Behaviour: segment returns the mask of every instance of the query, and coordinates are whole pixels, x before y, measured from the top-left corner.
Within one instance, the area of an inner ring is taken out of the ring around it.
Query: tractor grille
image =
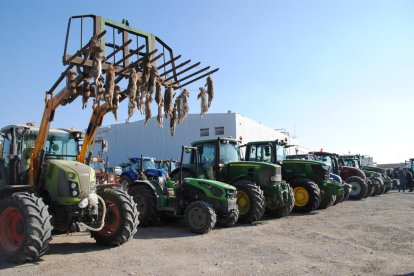
[[[259,174],[259,185],[269,183],[270,181],[271,176],[278,174],[280,175],[281,173],[281,168],[279,167],[262,167]]]
[[[70,183],[67,179],[65,172],[63,170],[59,170],[58,175],[58,186],[57,193],[58,191],[58,196],[63,197],[69,197],[71,196],[70,191]],[[58,168],[55,166],[53,166],[53,168]]]

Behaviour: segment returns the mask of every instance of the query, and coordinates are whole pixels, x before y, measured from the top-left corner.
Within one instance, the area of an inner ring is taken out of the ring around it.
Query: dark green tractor
[[[234,225],[238,221],[239,213],[236,202],[236,188],[230,185],[217,181],[205,179],[190,178],[180,174],[182,177],[173,181],[169,181],[165,178],[161,177],[157,179],[147,180],[136,180],[129,185],[128,191],[138,205],[140,226],[151,226],[160,219],[169,222],[177,220],[184,216],[186,224],[192,232],[200,234],[206,233],[215,227],[216,223],[221,226],[226,227]],[[181,155],[183,159],[184,153],[192,153],[197,148],[189,147],[183,147]]]
[[[310,160],[290,160],[286,159],[286,142],[281,140],[265,141],[250,142],[246,144],[246,160],[255,161],[262,161],[281,165],[282,169],[282,177],[293,189],[295,196],[295,206],[293,210],[296,212],[308,213],[317,209],[324,209],[334,204],[336,197],[344,194],[344,188],[338,183],[330,180],[330,170],[328,166],[322,162]]]
[[[197,152],[194,151],[188,162],[183,162],[182,166],[171,173],[173,179],[179,179],[180,175],[185,178],[188,177],[197,177],[217,180],[228,183],[237,188],[237,203],[240,213],[239,221],[247,223],[251,223],[261,219],[265,212],[270,217],[274,217],[279,218],[288,215],[292,210],[294,203],[293,191],[288,184],[281,180],[281,167],[277,165],[261,162],[241,161],[240,149],[237,140],[230,138],[219,138],[193,142],[192,146],[197,148]]]
[[[382,176],[381,173],[371,169],[367,169],[362,166],[361,161],[361,155],[341,155],[340,158],[342,163],[346,166],[358,168],[364,172],[367,178],[367,182],[368,188],[367,193],[365,197],[372,196],[376,196],[381,194],[384,193],[386,187]]]
[[[377,177],[381,178],[381,179],[383,183],[383,193],[387,193],[392,189],[393,185],[393,180],[387,175],[387,171],[385,169],[377,167],[367,166],[362,166],[362,170],[367,173],[368,172],[374,172],[381,175],[377,175]]]

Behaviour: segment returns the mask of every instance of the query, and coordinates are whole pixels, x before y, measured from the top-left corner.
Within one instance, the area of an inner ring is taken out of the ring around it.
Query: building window
[[[209,136],[209,128],[203,128],[201,129],[200,130],[200,135],[201,137],[205,136]]]
[[[215,127],[215,135],[224,135],[224,127],[222,126],[220,127]]]

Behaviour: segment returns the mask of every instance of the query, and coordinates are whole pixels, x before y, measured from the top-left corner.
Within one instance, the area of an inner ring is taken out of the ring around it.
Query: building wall
[[[108,156],[109,166],[113,166],[127,161],[129,157],[149,156],[161,159],[180,159],[182,145],[190,145],[191,141],[219,137],[214,133],[215,127],[224,127],[224,136],[230,136],[235,137],[235,113],[223,113],[221,114],[206,114],[202,120],[199,114],[189,114],[182,124],[177,124],[175,136],[170,136],[169,120],[164,120],[164,128],[159,128],[158,124],[154,116],[145,127],[143,120],[129,123],[117,124],[111,125],[108,137]],[[209,128],[209,135],[204,137],[200,137],[200,129]]]
[[[228,112],[228,113],[207,114],[201,119],[199,114],[189,114],[186,120],[182,124],[177,124],[175,137],[170,135],[169,120],[164,120],[164,128],[160,128],[154,116],[145,127],[144,120],[128,123],[124,123],[111,125],[108,133],[104,128],[102,133],[98,134],[96,140],[101,139],[106,136],[108,142],[107,151],[109,166],[114,166],[127,161],[129,157],[149,156],[161,159],[179,159],[182,145],[189,145],[193,141],[222,137],[227,137],[238,138],[242,135],[242,142],[246,143],[250,141],[283,139],[287,137],[290,144],[298,145],[298,141],[259,123],[240,114]],[[208,129],[208,136],[200,136],[200,129]],[[220,131],[222,126],[224,133],[216,136],[216,127]],[[294,148],[290,148],[290,154],[294,154]],[[100,145],[96,145],[95,149],[100,151]]]

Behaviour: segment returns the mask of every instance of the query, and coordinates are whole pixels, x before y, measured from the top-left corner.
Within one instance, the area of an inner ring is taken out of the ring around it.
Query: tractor
[[[133,94],[138,90],[138,79],[142,80],[140,91],[150,90],[150,80],[176,91],[202,78],[209,77],[220,69],[209,70],[209,66],[192,73],[187,72],[201,64],[188,65],[190,60],[178,65],[174,64],[182,55],[175,56],[172,49],[163,41],[155,35],[133,28],[126,20],[121,23],[96,15],[80,15],[69,18],[63,57],[65,69],[45,95],[45,107],[39,129],[32,126],[11,125],[3,128],[0,133],[3,138],[0,164],[0,257],[16,262],[34,261],[46,253],[52,233],[68,233],[88,230],[99,245],[116,246],[124,243],[133,237],[137,230],[138,222],[138,210],[132,197],[116,185],[97,185],[94,170],[88,166],[91,160],[92,153],[91,149],[98,129],[102,124],[104,115],[112,112],[117,120],[118,106],[124,99],[130,99],[130,107],[136,99]],[[57,108],[73,103],[78,97],[82,98],[82,108],[87,108],[89,99],[93,99],[91,119],[84,135],[66,130],[51,129],[50,125],[54,118]],[[128,87],[123,91],[118,84],[124,79],[128,79]],[[56,92],[63,82],[64,86]],[[155,56],[159,49],[161,53]],[[88,35],[93,37],[86,39]]]
[[[68,233],[89,230],[98,244],[109,246],[115,246],[125,243],[135,234],[138,223],[138,214],[135,203],[127,193],[109,187],[105,185],[97,185],[94,171],[91,167],[76,161],[79,153],[79,142],[82,138],[83,133],[65,129],[48,129],[48,135],[44,131],[44,127],[36,128],[32,126],[18,125],[10,125],[1,129],[1,135],[3,139],[0,166],[0,255],[10,261],[22,263],[28,261],[34,261],[44,254],[47,250],[52,233]],[[44,135],[44,143],[39,141],[41,135]]]
[[[314,155],[318,158],[318,160],[331,165],[332,173],[340,176],[342,180],[351,185],[352,189],[349,196],[349,199],[360,200],[367,196],[368,189],[367,178],[363,171],[357,168],[346,166],[342,163],[340,163],[340,159],[338,154],[320,151],[316,152],[308,152]]]
[[[127,191],[127,188],[133,181],[138,180],[154,179],[163,178],[163,181],[167,181],[168,173],[165,169],[159,169],[156,167],[155,158],[145,157],[141,156],[140,158],[129,158],[129,162],[126,167],[123,168],[120,178],[120,184],[123,189]]]
[[[293,160],[286,159],[286,141],[282,140],[277,140],[273,141],[260,141],[250,142],[246,144],[246,161],[262,161],[280,165],[282,168],[282,179],[288,183],[293,189],[295,196],[295,205],[292,211],[303,213],[307,213],[318,209],[325,209],[334,204],[337,196],[343,196],[344,192],[344,188],[338,183],[330,180],[329,166],[319,161],[299,159]]]
[[[330,180],[339,183],[344,189],[344,194],[342,195],[338,195],[335,200],[334,205],[335,205],[343,201],[346,201],[349,197],[352,187],[351,185],[344,182],[339,175],[332,173],[332,164],[328,162],[324,163],[330,167]],[[286,155],[286,159],[307,160],[312,160],[317,161],[319,160],[315,155],[311,154],[297,154],[295,155]]]
[[[166,221],[174,221],[184,217],[187,227],[193,232],[199,234],[205,234],[215,227],[216,221],[219,226],[228,227],[233,225],[238,221],[239,213],[236,202],[236,188],[230,185],[220,182],[212,180],[192,178],[184,178],[182,172],[178,181],[162,181],[162,179],[142,180],[136,180],[128,185],[128,192],[134,199],[138,206],[140,213],[139,217],[141,226],[149,226],[153,225],[160,219]],[[196,148],[183,146],[181,156],[183,158],[184,153],[190,153],[197,150]]]
[[[347,166],[361,169],[363,171],[367,178],[368,189],[366,197],[367,196],[376,196],[381,194],[384,193],[385,189],[384,181],[381,174],[371,169],[364,169],[361,163],[361,156],[359,155],[341,155],[340,158],[340,162],[341,162]]]
[[[261,219],[265,212],[270,217],[278,218],[286,216],[291,212],[294,204],[294,200],[293,191],[288,184],[281,180],[281,168],[277,165],[260,162],[242,161],[239,144],[237,140],[230,138],[221,138],[211,139],[193,142],[192,146],[198,149],[193,152],[186,164],[181,159],[181,166],[170,174],[173,179],[177,179],[191,177],[197,177],[207,179],[218,180],[229,184],[237,188],[237,203],[240,214],[239,221],[246,223],[252,223]]]

